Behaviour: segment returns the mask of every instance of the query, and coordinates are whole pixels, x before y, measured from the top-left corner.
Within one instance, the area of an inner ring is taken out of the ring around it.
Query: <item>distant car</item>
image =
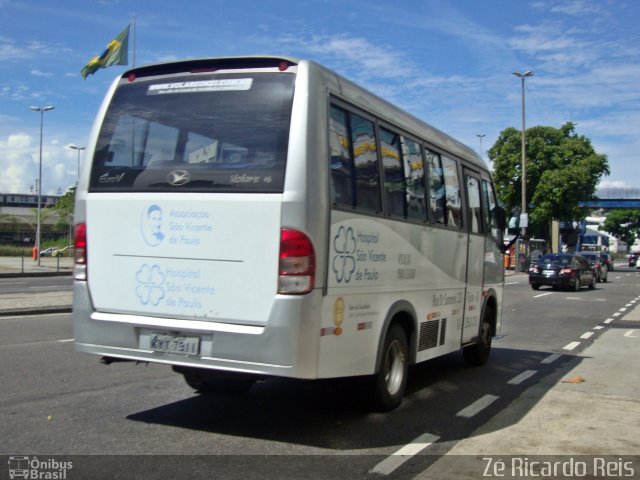
[[[583,286],[587,286],[591,289],[595,288],[596,280],[596,273],[586,259],[582,256],[578,254],[561,253],[559,254],[547,254],[543,256],[534,264],[529,267],[529,283],[534,290],[538,290],[542,286],[550,286],[553,288],[571,288],[577,292]]]
[[[53,257],[62,256],[69,256],[73,255],[73,251],[74,247],[72,246],[67,246],[60,249],[55,250],[52,254]]]
[[[600,253],[600,258],[602,263],[603,262],[606,266],[608,271],[614,271],[614,261],[613,256],[607,253]]]
[[[601,260],[600,254],[595,252],[581,252],[581,254],[589,263],[596,273],[596,277],[597,283],[603,282],[607,282],[608,276],[608,269],[606,265]]]
[[[53,254],[57,249],[57,247],[50,247],[46,249],[41,251],[40,254],[41,257],[52,256]]]
[[[636,252],[637,253],[633,253],[628,256],[628,266],[631,267],[635,267],[637,262],[638,256],[640,256],[640,254]]]

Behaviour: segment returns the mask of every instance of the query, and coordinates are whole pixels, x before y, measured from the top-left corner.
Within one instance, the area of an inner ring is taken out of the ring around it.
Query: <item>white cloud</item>
[[[278,41],[284,45],[295,44],[297,48],[301,48],[305,51],[312,54],[331,58],[331,64],[344,65],[344,70],[353,72],[358,70],[358,74],[375,72],[376,78],[397,78],[411,75],[414,70],[412,63],[404,54],[389,47],[375,45],[366,39],[344,35],[318,36],[308,39],[302,39],[290,37],[282,38]]]
[[[51,77],[52,75],[51,73],[47,72],[42,72],[42,71],[38,69],[31,70],[31,75],[39,77]]]
[[[39,157],[39,139],[25,132],[19,132],[8,135],[5,139],[0,139],[0,158],[2,158],[2,175],[0,175],[0,193],[25,193],[30,191],[35,184],[38,177]],[[64,190],[75,181],[76,171],[76,154],[63,146],[62,142],[57,139],[43,142],[42,161],[43,194],[57,194],[59,189]]]

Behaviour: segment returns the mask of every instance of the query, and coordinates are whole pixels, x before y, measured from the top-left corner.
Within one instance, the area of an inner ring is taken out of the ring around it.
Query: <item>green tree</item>
[[[605,222],[599,229],[607,232],[630,245],[634,243],[635,239],[640,231],[640,213],[638,210],[628,209],[621,209],[619,210],[612,210],[607,214]]]
[[[72,218],[74,210],[76,188],[75,186],[69,188],[59,199],[57,203],[54,208],[57,211],[61,218]]]
[[[59,199],[54,208],[59,215],[59,219],[54,228],[61,230],[67,230],[70,244],[72,243],[72,232],[74,208],[75,200],[76,188],[75,186],[69,188]]]
[[[551,219],[575,220],[585,217],[585,212],[577,206],[579,201],[593,199],[599,180],[610,172],[606,155],[598,154],[593,148],[589,139],[576,134],[574,124],[569,122],[559,127],[537,126],[526,130],[526,186],[529,221],[528,234],[548,239]],[[493,163],[493,174],[497,189],[498,198],[508,210],[521,205],[521,131],[514,128],[506,128],[487,154]]]

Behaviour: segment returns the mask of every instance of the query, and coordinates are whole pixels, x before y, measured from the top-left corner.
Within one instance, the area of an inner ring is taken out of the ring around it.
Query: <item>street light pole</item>
[[[78,155],[77,164],[77,181],[76,185],[77,187],[79,181],[80,161],[80,152],[86,148],[87,147],[79,147],[74,144],[70,144],[69,146],[68,144],[68,148],[75,150],[77,150]]]
[[[42,185],[42,159],[43,137],[43,124],[44,112],[54,109],[54,106],[41,106],[43,107],[30,106],[31,110],[40,112],[40,135],[39,158],[38,188],[37,221],[36,242],[37,262],[37,266],[41,266],[40,256],[41,246],[41,207]]]
[[[513,72],[513,74],[521,79],[522,91],[522,121],[521,144],[521,182],[522,186],[521,213],[523,216],[527,214],[526,191],[526,141],[525,118],[525,78],[534,75],[532,71],[528,70],[523,73],[517,72]],[[521,232],[523,239],[526,234],[526,227],[522,227]]]
[[[475,135],[479,138],[480,144],[480,157],[483,158],[483,138],[487,135],[483,134],[479,134]]]

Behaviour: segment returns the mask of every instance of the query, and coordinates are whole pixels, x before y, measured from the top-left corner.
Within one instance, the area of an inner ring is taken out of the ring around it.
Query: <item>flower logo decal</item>
[[[158,265],[151,266],[145,263],[136,274],[136,278],[138,285],[135,291],[141,303],[145,305],[157,306],[165,295],[165,291],[163,287],[165,276]]]
[[[356,267],[355,257],[353,255],[356,250],[356,241],[352,227],[345,228],[344,226],[340,226],[338,232],[333,241],[333,249],[336,254],[333,259],[332,266],[338,283],[349,283]]]

